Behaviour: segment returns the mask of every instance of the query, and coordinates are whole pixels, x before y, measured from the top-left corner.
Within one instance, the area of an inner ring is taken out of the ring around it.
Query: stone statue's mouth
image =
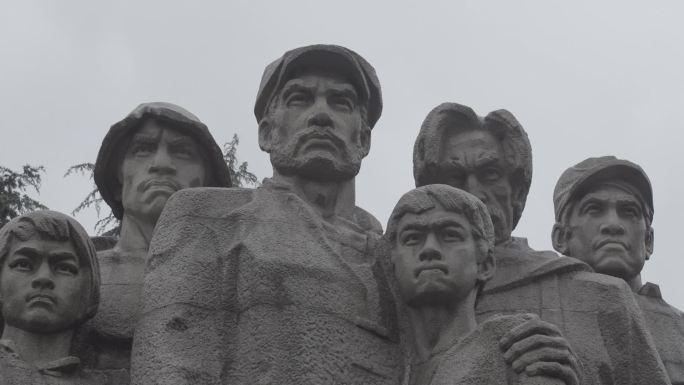
[[[143,191],[153,187],[165,187],[177,191],[181,189],[181,187],[179,183],[172,179],[166,178],[151,178],[147,180],[140,184],[140,190]]]
[[[428,271],[440,271],[446,275],[447,273],[448,275],[448,270],[445,265],[441,264],[426,264],[416,268],[414,273],[416,278],[417,277],[422,273]]]
[[[304,134],[302,134],[297,144],[296,150],[311,144],[318,145],[324,145],[333,149],[339,151],[344,148],[344,142],[338,137],[334,134],[324,129],[315,129],[317,130],[310,131]]]
[[[626,243],[620,240],[618,240],[609,238],[607,239],[603,239],[599,241],[595,244],[595,249],[600,249],[604,247],[621,247],[626,250],[628,250],[631,248]]]
[[[56,303],[56,299],[53,295],[42,292],[38,293],[31,294],[27,297],[26,301],[30,303],[34,303],[39,302],[54,304]]]

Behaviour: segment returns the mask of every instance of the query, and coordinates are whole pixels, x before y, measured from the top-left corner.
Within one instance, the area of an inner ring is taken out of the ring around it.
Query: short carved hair
[[[398,225],[402,217],[407,214],[420,214],[440,206],[448,211],[463,214],[470,223],[473,237],[477,241],[481,251],[486,254],[492,252],[495,240],[494,229],[492,222],[486,207],[479,199],[467,192],[448,185],[440,184],[433,184],[419,187],[408,192],[401,197],[390,216],[387,227],[386,236],[394,249],[398,233]]]
[[[503,158],[507,167],[506,171],[514,193],[513,228],[516,226],[522,214],[531,183],[532,171],[532,159],[531,146],[527,135],[522,126],[509,111],[502,109],[491,112],[484,117],[480,117],[469,107],[455,103],[443,103],[433,109],[424,120],[414,146],[413,160],[414,178],[416,186],[420,186],[436,183],[442,183],[440,161],[443,149],[442,145],[446,136],[474,130],[484,130],[492,134],[500,142],[503,153]]]
[[[95,248],[86,231],[76,220],[64,214],[48,210],[39,210],[14,218],[0,229],[0,271],[3,266],[14,241],[26,241],[36,236],[44,240],[63,241],[71,241],[79,258],[79,264],[90,267],[90,273],[88,289],[88,305],[86,311],[81,320],[83,322],[93,317],[98,309],[100,294],[100,273]]]

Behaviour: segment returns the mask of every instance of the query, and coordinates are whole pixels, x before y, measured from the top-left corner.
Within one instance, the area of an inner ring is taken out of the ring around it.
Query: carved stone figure
[[[495,274],[494,245],[494,229],[485,205],[471,194],[447,185],[434,184],[417,188],[407,193],[400,199],[390,217],[386,236],[391,248],[392,268],[395,274],[397,291],[410,325],[411,345],[410,385],[495,384],[579,384],[579,376],[574,372],[578,367],[576,359],[556,329],[552,333],[554,340],[532,356],[522,357],[504,356],[502,349],[515,344],[544,344],[544,335],[537,335],[537,317],[530,314],[503,315],[491,317],[478,325],[475,314],[475,304],[483,286]],[[526,333],[517,333],[524,329]]]
[[[87,357],[86,366],[109,375],[108,382],[116,385],[128,383],[133,330],[138,319],[145,264],[152,232],[165,204],[171,195],[179,190],[192,187],[209,186],[231,187],[229,170],[223,159],[221,151],[206,127],[198,118],[181,107],[168,103],[143,103],[121,121],[112,126],[103,141],[96,162],[94,177],[100,193],[121,223],[120,237],[113,248],[98,252],[102,275],[102,298],[100,310],[94,319],[84,327],[78,338],[78,349],[80,356]]]
[[[332,45],[315,45],[290,50],[265,69],[255,107],[261,149],[269,153],[274,173],[258,189],[192,189],[178,192],[167,203],[150,246],[150,259],[145,278],[143,314],[135,335],[132,364],[133,384],[397,384],[403,368],[392,298],[374,253],[382,228],[376,219],[355,204],[354,178],[370,148],[371,129],[381,114],[382,105],[379,81],[372,66],[352,50]]]
[[[455,103],[444,103],[432,110],[424,121],[414,148],[414,175],[417,186],[433,183],[445,183],[468,191],[485,203],[492,218],[496,236],[495,257],[498,267],[497,274],[484,288],[482,297],[477,307],[478,320],[484,320],[496,314],[509,314],[526,312],[538,314],[542,319],[557,325],[581,359],[585,373],[584,384],[667,384],[667,379],[640,311],[625,282],[605,275],[593,273],[587,265],[576,259],[558,256],[552,252],[532,250],[523,239],[510,236],[523,211],[532,176],[531,146],[522,127],[508,110],[491,111],[485,118],[478,117],[472,109]],[[522,354],[513,347],[514,354]]]
[[[633,291],[645,317],[661,359],[673,384],[684,384],[684,317],[681,312],[664,301],[657,285],[649,282],[642,285],[641,270],[653,251],[654,235],[651,225],[654,211],[652,190],[649,179],[641,167],[627,160],[621,160],[611,156],[589,158],[567,169],[558,180],[554,193],[555,223],[552,234],[554,248],[562,254],[582,260],[599,273],[610,275],[625,280]]]
[[[0,343],[0,385],[48,384],[100,384],[99,378],[82,373],[80,359],[70,355],[72,338],[76,329],[96,313],[99,300],[99,270],[95,249],[86,232],[74,219],[58,212],[41,210],[14,218],[0,230],[0,296],[4,326]]]

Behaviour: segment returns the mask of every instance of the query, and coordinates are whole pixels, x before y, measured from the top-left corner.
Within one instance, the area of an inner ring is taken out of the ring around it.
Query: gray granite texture
[[[40,210],[16,217],[0,229],[0,297],[2,301],[2,313],[3,327],[0,343],[0,385],[44,384],[75,385],[93,385],[101,383],[100,378],[84,372],[79,358],[71,355],[72,341],[75,331],[96,313],[99,301],[100,276],[95,248],[86,232],[75,219],[56,211]]]
[[[432,110],[423,123],[414,148],[414,175],[417,185],[432,183],[445,183],[466,190],[481,199],[487,206],[494,224],[497,242],[494,254],[498,264],[497,274],[485,287],[477,309],[478,319],[482,321],[497,314],[533,313],[557,325],[582,361],[585,372],[584,384],[664,384],[669,383],[642,314],[627,285],[623,280],[592,272],[589,266],[573,258],[561,257],[552,252],[540,252],[531,249],[524,240],[511,237],[511,233],[522,214],[532,175],[531,147],[525,131],[512,114],[504,110],[495,111],[482,118],[468,107],[454,103],[444,103]]]
[[[142,103],[123,119],[111,126],[101,145],[95,167],[95,181],[103,198],[121,224],[119,238],[97,237],[98,254],[102,275],[102,299],[100,309],[95,318],[83,326],[76,337],[76,353],[83,358],[86,369],[103,376],[105,384],[121,385],[129,382],[130,357],[133,334],[139,315],[144,272],[149,244],[155,225],[168,198],[177,191],[184,188],[206,186],[231,187],[230,174],[219,147],[206,126],[196,116],[179,106],[169,103]]]
[[[132,383],[142,384],[398,384],[403,368],[392,298],[374,252],[382,230],[377,220],[355,205],[354,179],[370,147],[370,131],[380,115],[382,104],[378,79],[372,67],[357,53],[339,46],[315,45],[288,51],[265,69],[255,105],[260,148],[270,154],[274,174],[257,189],[187,189],[174,194],[165,208],[152,240],[145,276],[142,315],[136,331],[132,359]]]
[[[661,359],[673,384],[684,384],[684,319],[681,311],[668,304],[662,297],[659,287],[652,283],[642,284],[641,272],[646,262],[650,259],[654,246],[654,231],[651,225],[654,213],[653,193],[650,181],[644,170],[635,163],[609,156],[586,159],[567,169],[560,177],[554,190],[555,223],[552,234],[554,248],[562,254],[584,261],[597,272],[624,280],[632,290],[643,313]]]

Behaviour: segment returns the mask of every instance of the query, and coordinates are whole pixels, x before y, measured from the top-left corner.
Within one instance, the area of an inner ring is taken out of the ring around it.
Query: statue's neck
[[[318,210],[322,217],[329,218],[336,216],[352,219],[355,206],[355,182],[354,178],[348,180],[328,181],[314,180],[295,175],[287,175],[281,174],[274,170],[273,180],[276,182],[283,182],[291,186],[295,194],[307,202],[313,207]]]
[[[142,216],[127,215],[125,211],[121,223],[120,237],[115,248],[116,248],[123,252],[138,252],[142,251],[146,252],[148,250],[152,235],[158,218],[142,218]]]
[[[630,287],[630,288],[634,293],[638,293],[638,292],[641,288],[643,286],[641,277],[640,273],[631,279],[626,281]]]
[[[465,300],[455,304],[433,305],[408,308],[408,314],[414,333],[414,349],[416,358],[421,362],[425,362],[433,355],[447,350],[459,340],[470,333],[477,327],[474,306],[476,290],[473,290]]]
[[[32,333],[12,326],[5,323],[2,335],[2,339],[6,339],[12,341],[17,351],[16,352],[23,360],[34,366],[43,366],[52,361],[68,356],[73,335],[73,329],[67,329],[61,332],[49,333]]]

